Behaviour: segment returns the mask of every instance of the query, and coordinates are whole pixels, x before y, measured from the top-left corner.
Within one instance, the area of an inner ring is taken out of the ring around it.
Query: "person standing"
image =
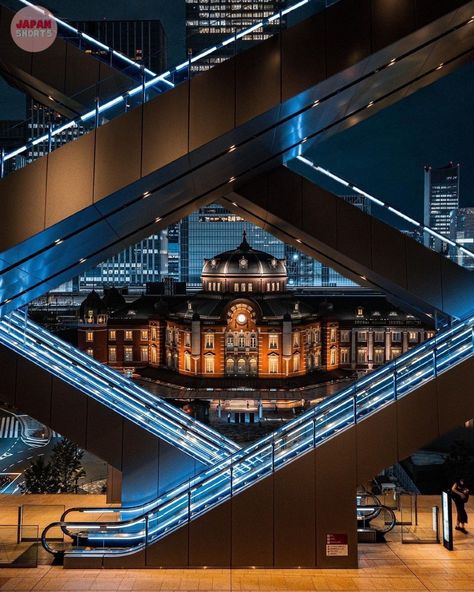
[[[463,478],[458,478],[451,488],[451,492],[457,511],[457,520],[455,529],[467,534],[465,527],[468,522],[467,511],[466,513],[465,505],[469,498],[469,490],[466,486]]]

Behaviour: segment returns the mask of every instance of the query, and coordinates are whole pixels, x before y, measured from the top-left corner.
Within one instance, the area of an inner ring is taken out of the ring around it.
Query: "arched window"
[[[206,355],[205,358],[205,372],[209,374],[214,372],[214,356],[212,355]]]
[[[151,348],[151,364],[157,364],[157,350],[156,346],[152,345]]]
[[[300,354],[297,353],[293,355],[293,370],[294,372],[298,372],[300,369]]]
[[[255,375],[257,375],[258,369],[257,362],[257,358],[253,357],[251,358],[250,359],[250,374]]]
[[[271,356],[270,355],[268,359],[269,363],[269,373],[272,374],[277,374],[278,372],[278,357],[275,355]]]
[[[167,365],[170,369],[172,366],[172,355],[170,351],[167,351],[166,357],[167,363]]]
[[[191,357],[190,353],[186,351],[184,354],[184,370],[189,372],[190,370],[191,372]]]
[[[246,372],[246,360],[243,358],[239,358],[237,364],[237,370],[238,374],[245,374]]]
[[[229,358],[226,359],[226,373],[229,374],[233,374],[235,370],[235,363],[234,359],[229,357]]]

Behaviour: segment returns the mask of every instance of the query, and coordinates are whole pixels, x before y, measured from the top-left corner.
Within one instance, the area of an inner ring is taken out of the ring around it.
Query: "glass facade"
[[[160,282],[168,275],[168,266],[167,233],[165,229],[159,234],[153,235],[128,248],[80,276],[79,281],[79,288],[84,290],[107,285],[137,287],[143,286],[148,282]]]
[[[287,5],[287,0],[240,0],[236,2],[232,0],[186,0],[186,41],[188,50],[194,55],[210,47],[223,41],[235,32],[245,28],[273,14]],[[201,60],[192,66],[193,71],[203,71],[233,56],[236,49],[232,45],[225,47],[209,56],[207,60]],[[273,26],[266,27],[265,32],[258,29],[239,40],[239,51],[251,46],[255,42],[262,41],[280,30],[278,19]]]
[[[157,73],[163,72],[166,68],[166,37],[164,29],[160,20],[104,20],[97,21],[87,21],[73,22],[72,25],[101,42]],[[106,54],[105,49],[102,53]]]
[[[179,229],[179,240],[180,280],[187,282],[190,287],[200,287],[202,267],[205,259],[211,258],[218,253],[234,249],[241,242],[243,230],[247,231],[247,239],[254,249],[265,251],[280,259],[285,258],[287,263],[289,287],[321,287],[354,286],[354,283],[290,245],[285,244],[271,234],[248,222],[217,204],[212,204],[198,210],[180,222]]]
[[[459,208],[459,177],[460,169],[459,164],[449,163],[447,166],[435,169],[430,166],[425,166],[424,181],[424,224],[436,231],[448,237],[451,229],[451,211]],[[428,235],[425,239],[427,245],[439,251],[442,247],[447,248],[447,245],[439,245],[440,241]]]
[[[451,211],[450,216],[450,238],[471,251],[474,251],[474,208],[459,208]],[[454,248],[450,248],[450,257],[457,263],[462,266],[472,269],[474,268],[474,262],[473,258],[465,255],[459,250]]]

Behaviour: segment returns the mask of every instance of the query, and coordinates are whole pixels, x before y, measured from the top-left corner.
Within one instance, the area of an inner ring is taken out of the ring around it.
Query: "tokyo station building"
[[[434,331],[409,314],[397,308],[380,295],[333,295],[329,297],[287,289],[286,261],[250,247],[244,234],[242,242],[236,249],[219,254],[204,263],[202,274],[202,291],[192,294],[176,294],[144,295],[128,305],[116,289],[108,290],[103,299],[95,292],[91,292],[81,306],[78,342],[80,348],[100,361],[121,369],[134,369],[146,367],[166,368],[182,375],[213,378],[226,377],[280,378],[301,376],[319,370],[329,371],[338,369],[367,370],[380,366],[434,335]]]

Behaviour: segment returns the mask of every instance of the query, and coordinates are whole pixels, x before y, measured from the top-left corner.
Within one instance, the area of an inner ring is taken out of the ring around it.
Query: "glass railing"
[[[383,70],[410,60],[412,56],[422,48],[437,41],[441,37],[447,37],[465,27],[470,27],[474,21],[474,18],[454,25],[449,29],[427,41],[421,42],[414,40],[418,45],[407,52],[389,60],[384,55],[383,60],[387,59],[385,63],[374,65],[374,70],[363,75],[362,79],[366,82],[372,77],[376,77]],[[28,295],[32,288],[28,285],[24,285],[22,290],[18,291],[7,282],[4,282],[0,297],[0,314],[5,310],[11,310],[17,303],[25,303]],[[42,255],[62,244],[66,238],[71,239],[83,232],[85,227],[78,223],[74,230],[65,237],[60,235],[37,251],[33,252],[28,251],[28,255],[23,260],[17,261],[13,254],[13,264],[0,274],[9,273],[14,267],[31,260],[38,255]],[[298,137],[294,143],[283,148],[280,153],[272,155],[275,157],[280,156],[289,160],[299,154],[308,141],[318,136],[322,132],[319,128],[307,137]],[[310,100],[308,104],[302,107],[294,116],[299,117],[302,113],[315,108],[323,108],[327,101],[331,100],[337,91],[333,91],[317,100]],[[77,267],[81,265],[82,269],[86,269],[85,263],[97,257],[98,251],[81,253],[81,257],[75,264],[75,271],[73,265],[67,266],[67,272],[72,275],[77,274]],[[141,194],[144,187],[141,187],[140,194],[131,196],[127,203],[121,204],[120,209],[123,213],[127,207],[132,207],[142,198],[146,198],[157,188],[149,188]],[[246,163],[241,170],[237,170],[234,176],[229,179],[222,180],[223,185],[255,171],[256,162]],[[150,217],[148,225],[152,234],[155,223],[162,223],[163,217],[154,218]],[[231,146],[231,150],[242,147],[248,142],[254,141],[253,135],[237,146]],[[115,249],[117,245],[116,240],[106,245],[100,249]],[[433,67],[421,76],[429,76],[439,69]],[[358,78],[345,87],[351,86],[357,87],[361,79]],[[97,220],[91,223],[87,222],[87,227],[90,229],[101,220]],[[358,113],[358,107],[354,112],[346,113],[344,119]],[[53,278],[42,278],[41,283],[46,281]],[[386,96],[381,96],[376,101],[382,101]],[[446,62],[455,61],[459,55]],[[114,106],[122,110],[123,105]],[[142,224],[141,229],[145,228],[146,224]],[[226,149],[221,155],[230,151]],[[100,115],[98,108],[95,112]],[[57,271],[54,276],[60,275]],[[38,289],[39,283],[34,287]],[[119,103],[123,100],[119,97]],[[298,12],[295,8],[294,13]],[[421,78],[420,74],[417,79]]]
[[[237,444],[163,400],[152,395],[129,379],[111,368],[100,363],[71,345],[66,343],[31,321],[23,311],[16,311],[0,320],[0,342],[81,391],[152,433],[156,435],[206,464],[217,462],[240,448]]]
[[[72,96],[65,107],[69,109],[74,105],[78,110],[84,105],[84,110],[69,118],[62,116],[57,124],[54,117],[46,130],[30,119],[15,125],[19,128],[30,131],[32,136],[25,144],[8,152],[2,151],[0,155],[0,178],[47,154],[57,148],[106,123],[115,117],[190,79],[196,74],[232,57],[256,43],[268,38],[279,32],[284,24],[290,20],[293,25],[300,19],[307,18],[309,6],[313,13],[335,3],[334,0],[323,2],[319,0],[299,0],[288,3],[286,7],[258,21],[235,31],[230,35],[224,36],[214,45],[194,55],[190,54],[187,59],[161,73],[157,74],[147,68],[143,68],[119,52],[71,26],[63,20],[56,18],[59,30],[64,40],[72,42],[79,47],[100,57],[104,57],[112,67],[118,66],[120,72],[132,78],[139,77],[140,81],[117,93],[113,94],[113,76],[81,90]],[[5,6],[19,8],[32,4],[24,0],[1,0]],[[52,109],[54,109],[54,97],[50,97]]]
[[[149,78],[158,75],[156,73],[130,58],[122,53],[107,45],[75,27],[66,21],[54,15],[52,17],[57,24],[58,34],[61,38],[77,47],[81,50],[92,54],[115,69],[120,71],[125,70],[129,76],[134,75],[141,80],[144,73]],[[1,0],[0,4],[14,11],[22,10],[22,8],[29,7],[38,12],[39,16],[46,15],[44,16],[51,17],[51,13],[41,7],[27,0]]]
[[[177,490],[169,492],[166,499],[156,500],[154,508],[144,514],[125,521],[90,523],[66,521],[52,524],[43,532],[43,544],[52,553],[57,552],[47,541],[48,528],[60,527],[66,530],[72,541],[72,551],[88,554],[114,554],[131,553],[154,542],[244,490],[287,464],[304,453],[311,450],[389,404],[400,399],[427,382],[473,355],[473,338],[474,316],[415,348],[324,401],[274,432],[203,472]]]
[[[474,252],[468,249],[453,238],[446,236],[408,215],[354,184],[348,181],[341,176],[314,162],[307,156],[299,155],[295,159],[302,165],[302,169],[298,168],[298,172],[303,172],[312,181],[321,180],[323,184],[329,180],[330,183],[340,187],[343,199],[400,231],[426,247],[448,258],[452,261],[471,271],[474,267]],[[354,197],[360,198],[358,202],[354,201]]]

